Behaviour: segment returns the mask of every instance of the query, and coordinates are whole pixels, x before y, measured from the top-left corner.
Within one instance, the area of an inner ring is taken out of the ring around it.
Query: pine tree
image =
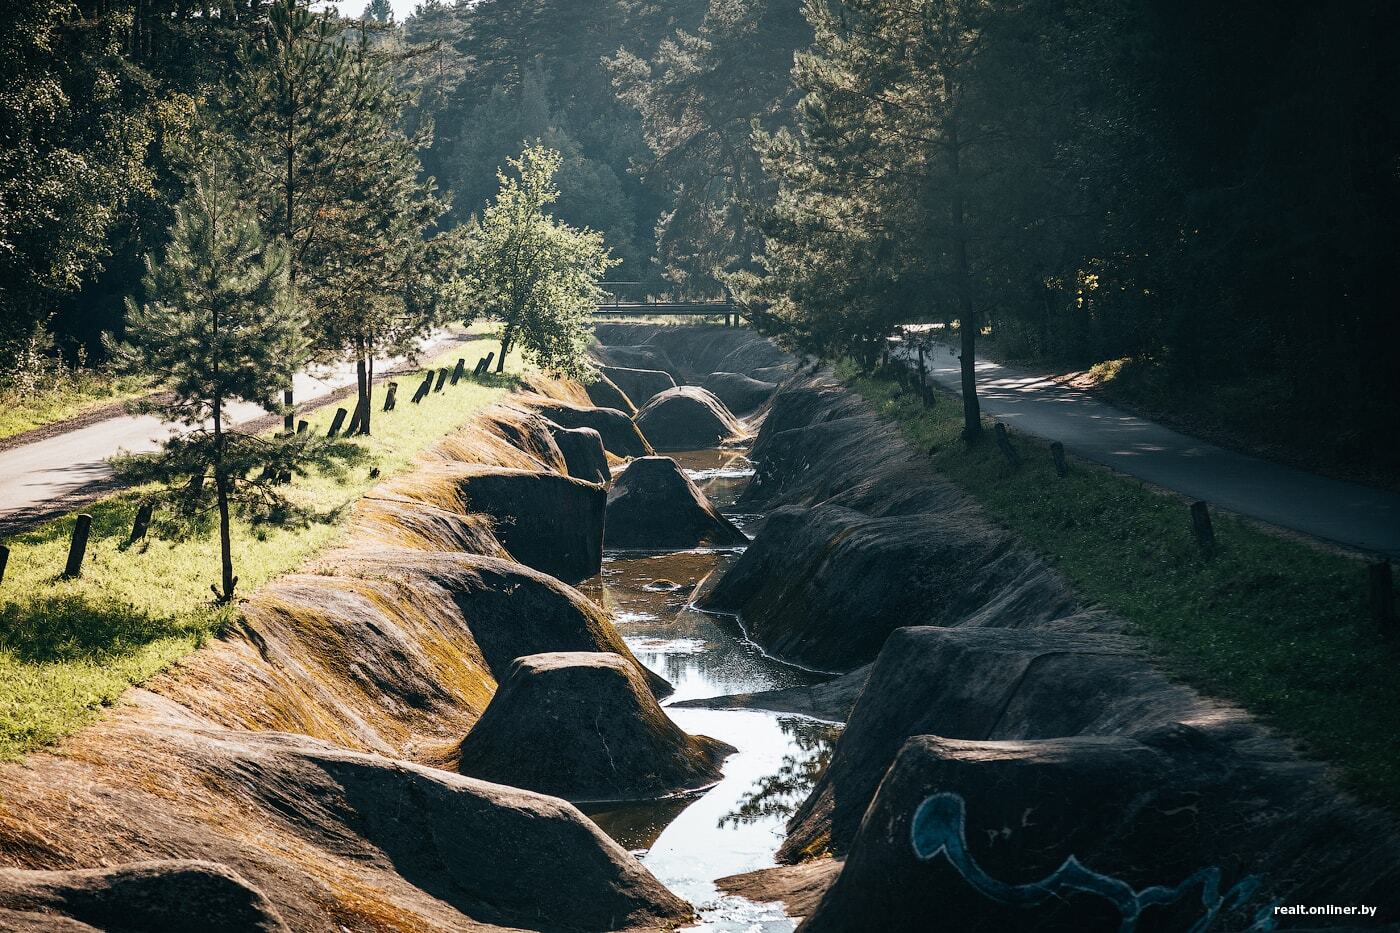
[[[1045,24],[1032,3],[946,0],[906,9],[877,0],[844,0],[834,9],[813,0],[805,8],[817,36],[812,51],[799,55],[793,76],[805,94],[798,112],[799,133],[759,134],[767,169],[781,182],[773,205],[755,205],[764,223],[766,282],[745,281],[751,293],[773,302],[774,325],[817,350],[853,350],[867,360],[900,319],[924,317],[958,320],[961,345],[965,437],[974,438],[982,431],[975,379],[976,342],[987,312],[1034,277],[1035,243],[1044,233],[1041,180],[1051,152],[1038,29]]]
[[[412,351],[437,318],[446,280],[456,271],[440,259],[461,248],[426,247],[423,236],[443,212],[430,179],[422,179],[417,153],[431,138],[430,123],[411,139],[401,129],[408,96],[395,88],[390,65],[393,54],[377,48],[363,22],[355,35],[347,35],[347,25],[328,12],[313,13],[305,0],[278,0],[270,10],[267,29],[242,52],[246,72],[226,91],[225,115],[231,134],[247,143],[242,169],[257,200],[264,226],[287,244],[293,297],[305,310],[314,357],[318,362],[355,361],[359,391],[354,422],[356,433],[370,432],[374,358]]]
[[[276,409],[276,396],[307,358],[302,318],[288,298],[286,251],[280,244],[266,246],[252,213],[242,204],[227,179],[227,168],[214,161],[195,174],[187,197],[178,207],[169,245],[160,261],[149,257],[144,304],[128,299],[127,344],[108,343],[115,357],[134,371],[150,374],[169,392],[135,404],[136,410],[155,414],[186,429],[168,439],[158,455],[120,460],[117,467],[135,483],[159,482],[177,525],[200,525],[210,511],[216,512],[221,558],[221,583],[211,586],[219,603],[231,601],[236,586],[231,541],[231,521],[235,512],[254,520],[274,520],[300,514],[280,491],[281,480],[294,470],[325,469],[353,455],[349,448],[304,436],[266,438],[239,431],[229,421],[228,406],[240,400]]]
[[[467,299],[473,309],[502,322],[502,337],[496,371],[502,371],[507,353],[518,342],[533,361],[551,373],[579,378],[591,372],[585,352],[591,333],[591,313],[603,295],[598,281],[617,261],[611,257],[600,234],[561,223],[547,211],[560,195],[553,181],[562,161],[558,152],[533,145],[510,163],[511,173],[499,172],[500,190],[472,232],[468,248]]]
[[[711,0],[702,25],[694,31],[678,30],[659,44],[649,58],[623,49],[607,61],[619,98],[635,108],[642,122],[651,158],[639,160],[641,173],[652,183],[666,188],[674,202],[657,225],[657,250],[670,279],[714,291],[725,272],[748,267],[761,239],[744,214],[744,202],[765,201],[772,195],[772,183],[764,177],[750,137],[755,122],[770,131],[790,122],[795,98],[790,77],[794,52],[810,43],[812,32],[802,14],[802,0]]]
[[[446,207],[435,195],[433,179],[423,179],[418,154],[430,137],[427,128],[416,138],[408,138],[401,129],[407,96],[397,90],[388,67],[390,55],[376,49],[363,29],[352,47],[336,88],[349,112],[330,180],[339,196],[319,217],[318,275],[330,286],[318,290],[308,314],[314,355],[325,361],[350,360],[356,363],[358,395],[353,432],[371,433],[374,360],[385,356],[415,353],[418,339],[430,332],[444,310],[444,300],[452,294],[447,284],[457,269],[443,257],[460,250],[460,232],[441,233],[444,243],[430,245],[425,238]]]
[[[383,25],[389,25],[393,20],[394,13],[390,0],[370,0],[363,11],[362,20],[373,20]]]

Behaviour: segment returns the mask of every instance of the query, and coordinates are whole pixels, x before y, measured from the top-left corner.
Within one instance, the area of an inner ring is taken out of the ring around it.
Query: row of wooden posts
[[[1388,559],[1371,561],[1368,567],[1368,589],[1370,613],[1373,622],[1389,633],[1400,634],[1400,619],[1396,612],[1392,565]],[[1199,500],[1189,505],[1190,528],[1198,549],[1208,558],[1215,555],[1216,539],[1208,502]],[[994,422],[993,429],[995,444],[1012,470],[1020,468],[1021,458],[1012,442],[1006,426],[1000,422]],[[928,384],[924,348],[917,350],[917,387],[926,408],[935,407],[937,392]],[[1056,474],[1063,479],[1069,474],[1069,468],[1063,444],[1053,440],[1049,446]],[[894,371],[902,388],[909,388],[905,368],[899,367]]]
[[[63,574],[64,579],[80,577],[91,531],[92,514],[80,513],[76,518]],[[459,358],[454,369],[428,370],[412,399],[413,404],[421,403],[430,393],[441,392],[446,384],[457,385],[465,373],[465,359]],[[145,537],[154,513],[154,503],[147,501],[138,506],[127,544],[133,544]],[[344,427],[348,436],[358,430],[361,413],[357,411],[355,418],[346,427],[347,409],[337,408],[328,431],[328,437],[336,437]],[[289,411],[283,423],[287,433],[305,434],[311,425],[306,419],[297,420]],[[386,387],[383,411],[393,411],[396,407],[398,383],[390,380]],[[495,355],[494,351],[479,359],[472,373],[476,378],[487,373]],[[0,583],[3,583],[11,548],[0,543]],[[284,394],[285,403],[291,405],[291,392]],[[193,482],[201,483],[204,476],[198,476]],[[283,482],[289,482],[291,477],[284,474]],[[377,468],[371,472],[371,478],[378,475]]]

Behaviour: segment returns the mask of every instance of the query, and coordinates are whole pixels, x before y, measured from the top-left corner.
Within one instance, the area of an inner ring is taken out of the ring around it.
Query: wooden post
[[[1192,503],[1190,510],[1193,534],[1200,549],[1208,554],[1214,551],[1215,539],[1208,504],[1201,499]]]
[[[337,409],[328,431],[328,437],[333,438],[338,435],[346,419],[348,413],[346,409],[342,407]]]
[[[295,414],[292,408],[293,404],[293,392],[290,388],[283,392],[283,401],[285,409],[284,418],[284,429],[285,433],[290,434],[294,431]]]
[[[920,395],[925,408],[932,408],[936,400],[934,393],[927,383],[927,371],[924,346],[920,345],[918,349],[918,376]]]
[[[419,404],[427,395],[431,388],[432,378],[432,374],[430,371],[425,377],[423,382],[419,385],[412,399],[413,404]]]
[[[996,444],[1011,467],[1018,468],[1020,464],[1020,457],[1011,442],[1005,425],[1000,422],[995,422],[994,429]]]
[[[459,358],[457,361],[451,377],[451,385],[456,386],[464,374],[465,359]]]
[[[9,557],[10,551],[8,546],[0,544],[0,583],[3,583],[4,576]]]
[[[1386,559],[1371,563],[1368,568],[1369,600],[1372,620],[1386,632],[1393,632],[1396,626],[1395,600],[1391,562]]]
[[[310,429],[309,421],[303,419],[297,422],[296,434],[304,434]]]
[[[386,412],[394,410],[396,403],[396,395],[398,386],[398,382],[390,381],[387,385],[383,410]]]
[[[128,543],[133,543],[145,537],[153,514],[154,502],[144,501],[139,506],[134,519]]]
[[[481,357],[478,361],[473,370],[473,376],[478,377],[482,375],[488,363],[488,357]]]
[[[1050,446],[1052,457],[1057,475],[1063,478],[1067,476],[1068,470],[1063,444],[1058,441],[1053,441]]]
[[[449,372],[446,368],[442,368],[438,372],[435,386],[433,390],[435,392],[441,392],[443,389]]]
[[[77,517],[73,531],[65,570],[63,574],[64,578],[75,578],[80,576],[91,528],[92,516],[87,513],[80,513]]]

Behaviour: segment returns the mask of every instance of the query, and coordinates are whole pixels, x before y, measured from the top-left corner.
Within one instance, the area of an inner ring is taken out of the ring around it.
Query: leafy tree
[[[73,293],[98,272],[112,248],[112,235],[129,200],[152,190],[153,176],[144,159],[155,132],[144,100],[131,104],[119,51],[123,37],[118,19],[86,15],[73,0],[27,0],[7,9],[5,27],[0,30],[0,161],[0,358],[9,354],[6,349],[29,336],[35,324],[47,320],[63,296]]]
[[[499,172],[500,190],[469,239],[466,284],[470,308],[502,322],[502,337],[496,371],[502,371],[506,355],[517,342],[523,346],[528,357],[551,373],[579,377],[590,373],[585,351],[591,334],[591,313],[603,294],[598,281],[617,262],[609,254],[599,233],[575,228],[556,220],[547,210],[560,196],[553,182],[562,162],[559,153],[540,146],[530,146],[510,162],[511,173]]]
[[[149,259],[145,303],[129,302],[126,344],[109,344],[117,358],[134,370],[151,375],[169,391],[134,406],[187,429],[166,441],[159,455],[126,459],[119,466],[135,482],[160,482],[177,522],[194,523],[216,511],[221,555],[221,583],[211,586],[219,602],[231,601],[236,586],[231,543],[231,520],[235,511],[255,520],[284,518],[297,512],[281,491],[280,482],[295,469],[326,468],[350,455],[348,449],[304,436],[265,438],[239,431],[229,421],[228,405],[241,399],[274,410],[276,395],[308,357],[301,319],[288,297],[286,254],[282,245],[266,246],[253,216],[241,203],[227,179],[227,168],[214,161],[195,176],[187,199],[178,206],[170,243],[161,260]],[[212,474],[212,495],[204,479]]]

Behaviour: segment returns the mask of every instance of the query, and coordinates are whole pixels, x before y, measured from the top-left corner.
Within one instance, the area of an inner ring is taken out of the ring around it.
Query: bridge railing
[[[602,316],[636,315],[725,316],[726,323],[741,316],[742,310],[727,289],[719,296],[701,296],[669,294],[657,295],[646,290],[656,287],[648,283],[634,282],[603,282],[602,286],[608,294],[597,306],[595,314]]]

